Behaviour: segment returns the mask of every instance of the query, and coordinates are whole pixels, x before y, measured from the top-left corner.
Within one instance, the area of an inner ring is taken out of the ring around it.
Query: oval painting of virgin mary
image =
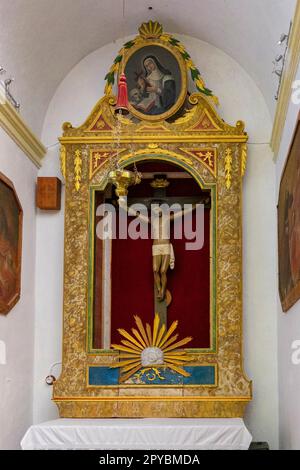
[[[131,111],[135,114],[140,113],[144,116],[152,117],[152,120],[161,119],[170,116],[179,98],[182,94],[182,77],[179,64],[175,57],[168,49],[158,46],[145,46],[134,53],[128,60],[125,69],[128,87],[129,102],[132,108]]]

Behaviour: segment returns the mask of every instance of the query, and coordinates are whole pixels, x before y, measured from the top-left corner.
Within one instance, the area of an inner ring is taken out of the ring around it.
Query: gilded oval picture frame
[[[169,118],[177,112],[183,105],[187,94],[187,81],[186,66],[180,55],[169,47],[164,44],[154,42],[149,44],[132,48],[126,58],[125,69],[124,69],[127,80],[128,89],[129,109],[130,113],[141,120],[158,121],[164,120]]]

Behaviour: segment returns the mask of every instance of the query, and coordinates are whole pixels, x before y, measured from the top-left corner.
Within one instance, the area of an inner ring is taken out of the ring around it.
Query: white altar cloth
[[[139,449],[146,450],[159,450],[164,449],[175,450],[248,450],[252,437],[241,418],[190,418],[186,419],[168,418],[164,419],[156,418],[128,419],[70,419],[62,418],[35,425],[30,427],[21,442],[22,450],[86,449],[109,450]]]

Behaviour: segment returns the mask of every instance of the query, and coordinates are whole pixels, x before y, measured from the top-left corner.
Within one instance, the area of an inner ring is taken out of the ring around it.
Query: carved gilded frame
[[[245,406],[251,399],[251,384],[243,369],[242,312],[242,180],[246,164],[246,147],[247,135],[242,122],[237,122],[236,126],[229,126],[217,114],[209,99],[198,92],[189,98],[191,108],[183,116],[172,123],[165,122],[151,123],[144,121],[135,124],[128,119],[122,118],[120,139],[119,164],[125,166],[132,160],[132,152],[137,160],[144,158],[155,160],[161,155],[184,167],[198,180],[209,186],[216,185],[216,300],[217,318],[216,337],[217,347],[215,352],[199,351],[193,353],[195,365],[210,364],[217,368],[216,383],[212,386],[207,385],[191,386],[184,385],[163,387],[146,385],[90,386],[87,379],[88,367],[108,365],[118,360],[118,353],[88,351],[89,225],[89,198],[91,187],[104,187],[110,160],[116,153],[114,133],[116,122],[113,110],[114,97],[106,96],[100,100],[84,124],[78,128],[73,128],[68,122],[64,126],[64,136],[60,139],[62,171],[66,180],[65,225],[64,316],[63,337],[63,372],[55,384],[53,397],[62,417],[159,417],[228,417],[243,416]],[[207,159],[207,150],[211,151],[211,165]]]
[[[156,122],[164,120],[175,114],[183,105],[186,98],[187,92],[187,73],[185,63],[181,55],[175,48],[163,41],[158,38],[154,41],[144,40],[136,44],[131,48],[124,53],[124,68],[126,71],[126,66],[129,60],[135,53],[141,49],[151,46],[158,46],[168,51],[175,59],[179,67],[181,78],[181,89],[177,99],[174,104],[170,109],[163,113],[156,115],[147,115],[141,112],[136,109],[129,103],[128,109],[132,115],[140,119],[145,121]]]

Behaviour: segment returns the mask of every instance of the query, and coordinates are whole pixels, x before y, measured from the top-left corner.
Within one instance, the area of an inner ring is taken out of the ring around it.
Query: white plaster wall
[[[57,407],[51,400],[53,388],[45,383],[46,376],[51,372],[54,376],[58,377],[61,367],[57,362],[61,362],[62,350],[62,308],[63,286],[63,255],[64,233],[64,185],[62,185],[61,211],[46,211],[38,210],[37,217],[37,224],[36,247],[37,252],[36,265],[36,305],[37,313],[35,323],[35,363],[34,386],[34,423],[57,418]],[[47,158],[38,175],[56,176],[62,180],[58,162],[59,161],[57,146],[48,149]]]
[[[245,179],[244,202],[244,290],[245,298],[244,307],[245,369],[254,382],[254,399],[247,412],[246,422],[255,440],[268,440],[273,448],[278,447],[278,419],[276,309],[276,283],[274,251],[276,229],[275,206],[275,168],[268,146],[270,135],[270,117],[262,95],[253,81],[241,66],[222,51],[206,43],[187,36],[177,36],[184,44],[206,80],[207,86],[213,90],[220,100],[219,114],[230,124],[240,119],[244,120],[250,137],[249,162]],[[57,416],[57,412],[50,400],[50,390],[43,382],[50,365],[61,358],[62,293],[63,231],[63,211],[56,214],[38,214],[37,225],[36,307],[35,380],[34,421],[39,422]],[[61,135],[61,126],[64,121],[69,121],[76,127],[85,120],[99,98],[103,95],[104,77],[122,44],[130,38],[125,38],[105,46],[87,56],[72,69],[57,89],[48,109],[43,128],[42,140],[50,148],[40,175],[59,175],[57,136]]]
[[[0,170],[13,182],[23,209],[22,275],[21,280],[21,296],[20,300],[7,316],[0,315],[0,340],[6,345],[6,364],[0,364],[0,449],[18,449],[20,441],[27,429],[32,423],[33,381],[34,341],[34,312],[35,300],[34,295],[35,283],[35,250],[36,228],[35,197],[35,186],[37,174],[37,169],[0,127]]]
[[[256,441],[268,441],[272,448],[277,448],[278,420],[278,393],[277,360],[276,287],[276,235],[275,172],[275,166],[272,160],[272,154],[268,145],[254,144],[250,146],[247,171],[244,181],[244,225],[243,229],[244,245],[243,271],[244,275],[244,342],[245,368],[249,376],[253,381],[253,400],[247,409],[246,416],[246,421]]]
[[[300,365],[293,365],[291,357],[293,351],[291,347],[294,340],[300,340],[300,304],[299,300],[286,314],[282,312],[279,296],[277,293],[278,311],[278,360],[279,382],[279,436],[281,449],[300,450]],[[276,166],[277,183],[276,184],[276,202],[278,198],[280,181],[293,133],[297,118],[300,108],[300,104],[294,104],[291,100],[288,112]],[[296,79],[300,80],[300,66],[296,75]]]

